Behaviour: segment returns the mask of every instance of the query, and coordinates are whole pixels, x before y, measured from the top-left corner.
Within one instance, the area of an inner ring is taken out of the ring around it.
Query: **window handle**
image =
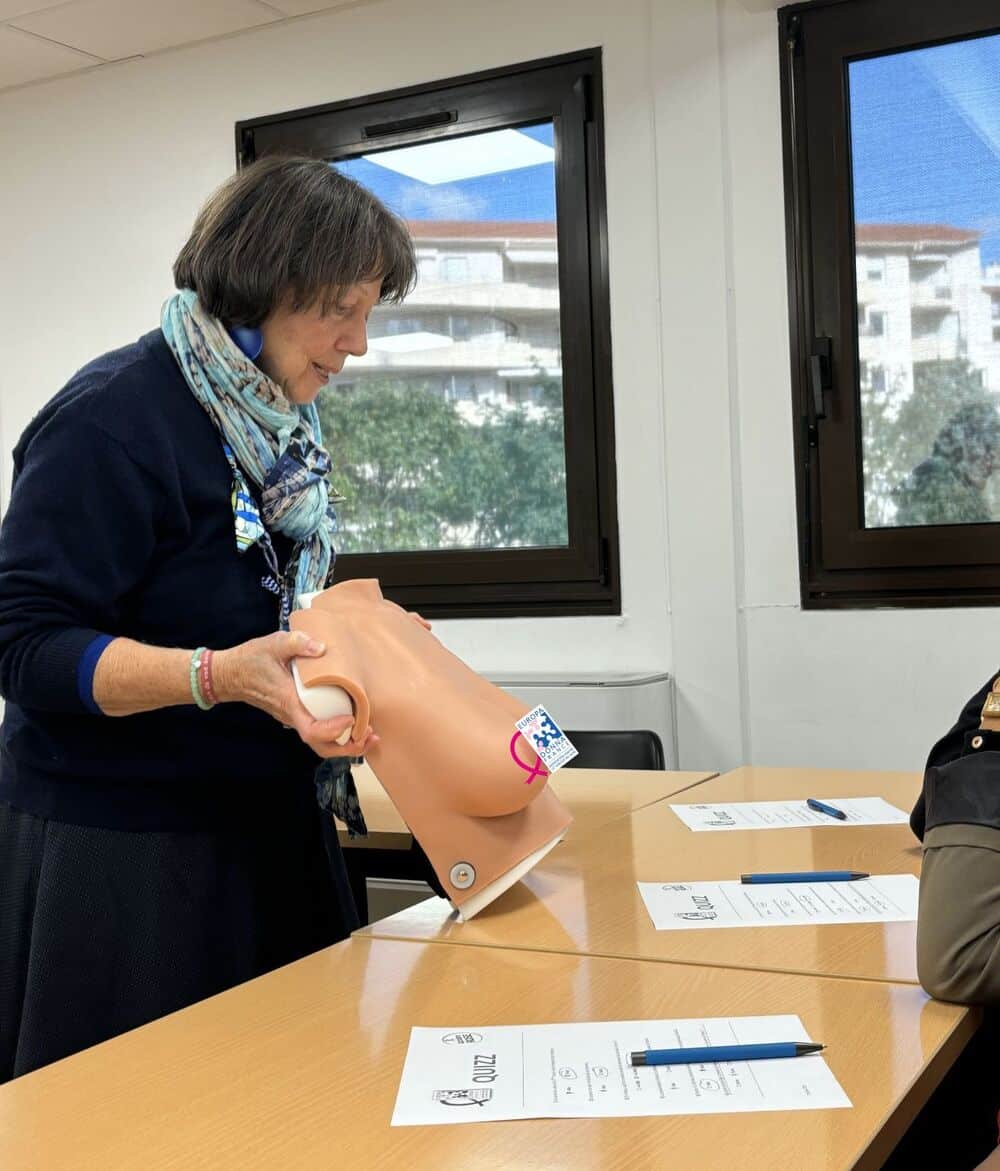
[[[365,139],[377,138],[405,132],[414,132],[420,130],[427,130],[457,121],[457,110],[440,110],[410,117],[406,117],[377,124],[370,124],[362,127],[362,134]]]
[[[813,416],[815,420],[826,419],[824,392],[832,389],[831,339],[827,337],[813,338],[810,360],[810,382],[812,397]]]

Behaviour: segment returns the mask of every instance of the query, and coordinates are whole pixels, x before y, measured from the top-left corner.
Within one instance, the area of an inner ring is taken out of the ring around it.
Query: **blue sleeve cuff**
[[[77,690],[81,702],[90,713],[97,715],[104,715],[93,696],[93,681],[98,661],[106,648],[114,639],[112,635],[101,634],[94,638],[85,648],[79,660],[77,668]]]

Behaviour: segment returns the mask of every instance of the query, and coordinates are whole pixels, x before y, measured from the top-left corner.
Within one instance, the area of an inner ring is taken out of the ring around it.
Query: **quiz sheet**
[[[810,809],[804,800],[737,802],[710,804],[673,804],[669,806],[682,822],[692,830],[697,832],[815,827],[847,827],[907,824],[910,815],[878,797],[830,798],[819,797],[820,801],[838,809],[847,815],[845,821]]]
[[[671,883],[638,882],[638,887],[656,930],[703,929],[734,927],[839,924],[915,921],[917,916],[918,880],[912,874],[872,876],[868,879],[840,882],[745,884],[738,881]]]
[[[392,1126],[426,1125],[541,1118],[644,1116],[838,1108],[852,1105],[821,1055],[798,1058],[633,1068],[628,1061],[631,1050],[811,1040],[797,1015],[752,1017],[572,1023],[519,1026],[470,1026],[459,1028],[413,1027],[392,1119]]]

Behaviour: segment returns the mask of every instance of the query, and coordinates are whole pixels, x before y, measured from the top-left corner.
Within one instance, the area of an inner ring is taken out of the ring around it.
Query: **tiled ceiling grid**
[[[340,7],[359,0],[168,0],[32,0],[0,0],[0,92],[13,88],[126,59],[223,36],[315,12]]]

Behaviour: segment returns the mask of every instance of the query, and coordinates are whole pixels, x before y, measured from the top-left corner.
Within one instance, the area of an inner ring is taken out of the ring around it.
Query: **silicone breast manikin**
[[[326,644],[326,654],[316,659],[297,659],[293,669],[302,703],[317,719],[354,710],[354,731],[361,736],[370,723],[380,738],[366,759],[429,858],[442,885],[463,918],[470,918],[525,874],[561,839],[572,819],[541,776],[533,776],[514,760],[510,750],[516,722],[531,709],[473,672],[402,608],[384,599],[375,579],[343,582],[312,597],[309,608],[293,612],[289,625]],[[517,754],[529,769],[538,760],[528,742],[518,739]]]

